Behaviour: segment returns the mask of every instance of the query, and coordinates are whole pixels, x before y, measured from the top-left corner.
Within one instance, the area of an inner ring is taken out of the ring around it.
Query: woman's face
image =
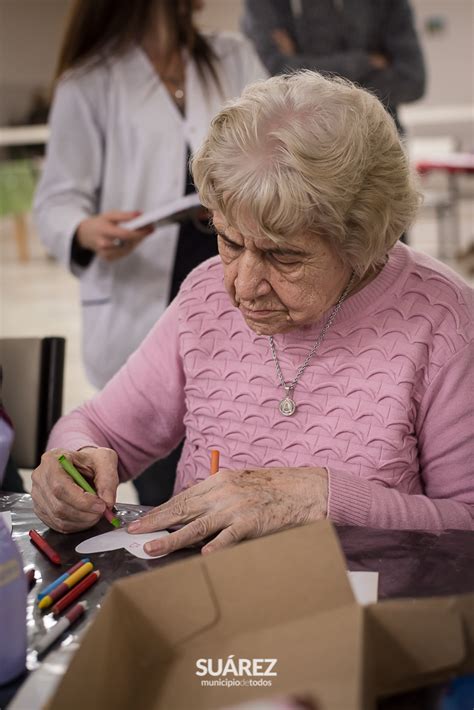
[[[223,216],[218,212],[213,212],[213,219],[218,235],[218,249],[223,263],[225,285],[233,303],[241,312],[248,326],[259,335],[270,335],[286,332],[318,321],[325,311],[335,304],[350,278],[351,270],[340,259],[332,248],[324,241],[312,235],[300,235],[279,246],[267,238],[255,238],[243,235],[228,227]]]

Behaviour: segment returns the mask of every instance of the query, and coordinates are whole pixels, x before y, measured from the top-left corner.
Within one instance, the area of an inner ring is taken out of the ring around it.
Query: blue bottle
[[[19,551],[4,521],[0,516],[0,685],[7,683],[25,671],[27,638],[26,617],[27,581],[23,569],[23,562]]]

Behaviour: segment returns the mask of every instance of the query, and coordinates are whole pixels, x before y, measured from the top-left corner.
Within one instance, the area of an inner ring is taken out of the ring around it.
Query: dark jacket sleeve
[[[283,71],[285,57],[279,52],[272,39],[271,34],[275,28],[285,28],[288,32],[292,25],[292,17],[289,3],[285,0],[276,0],[272,3],[268,0],[246,0],[244,13],[241,20],[241,30],[252,42],[262,63],[272,76]]]
[[[385,16],[382,29],[382,44],[380,51],[390,59],[390,65],[387,69],[371,71],[363,85],[373,90],[387,105],[393,106],[414,101],[422,97],[425,90],[426,75],[422,51],[415,28],[411,9],[407,0],[387,0]]]
[[[336,73],[353,81],[362,81],[363,77],[370,71],[369,53],[362,49],[351,49],[335,52],[328,55],[319,55],[306,52],[299,52],[292,56],[286,56],[279,51],[271,36],[274,29],[285,29],[290,36],[294,37],[294,26],[293,17],[289,0],[245,0],[245,13],[242,20],[241,29],[254,44],[263,64],[272,75],[304,68],[324,72]]]

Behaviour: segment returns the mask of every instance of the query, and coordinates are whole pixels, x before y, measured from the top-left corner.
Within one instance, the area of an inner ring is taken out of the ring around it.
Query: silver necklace
[[[302,364],[298,369],[294,378],[290,381],[285,381],[276,352],[273,336],[269,336],[270,346],[278,377],[282,386],[286,392],[286,396],[279,402],[279,410],[282,415],[287,417],[293,415],[296,410],[296,404],[293,398],[293,392],[298,382],[323,341],[326,334],[333,323],[355,280],[355,275],[353,272],[347,285],[327,319],[316,341]]]

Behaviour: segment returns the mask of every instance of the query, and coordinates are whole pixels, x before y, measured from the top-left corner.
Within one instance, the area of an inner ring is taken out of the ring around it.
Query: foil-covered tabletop
[[[12,535],[21,552],[25,568],[33,566],[36,572],[36,586],[28,593],[27,606],[28,648],[26,673],[8,686],[0,687],[0,710],[8,704],[9,710],[35,710],[44,706],[67,667],[84,631],[91,622],[111,584],[119,578],[169,564],[197,553],[198,548],[181,551],[155,560],[139,559],[123,549],[97,553],[91,556],[94,567],[102,572],[100,579],[85,595],[89,605],[86,616],[39,662],[34,648],[37,642],[55,622],[53,616],[38,609],[37,593],[79,560],[81,556],[75,552],[76,546],[86,538],[112,530],[104,519],[94,527],[80,533],[64,535],[50,530],[34,515],[31,496],[24,494],[0,494],[0,512],[10,510],[12,515]],[[337,532],[350,570],[379,571],[379,598],[436,596],[474,592],[474,533],[466,531],[451,531],[440,533],[382,530],[348,527],[338,527]],[[40,532],[61,557],[62,567],[55,566],[31,543],[28,533],[31,528]],[[123,522],[130,523],[148,509],[140,506],[117,504],[117,515]]]
[[[434,533],[418,531],[374,529],[359,527],[337,527],[336,530],[347,561],[348,570],[357,571],[375,571],[379,573],[379,584],[378,591],[379,599],[394,598],[439,596],[461,594],[474,592],[474,531],[452,530]]]

